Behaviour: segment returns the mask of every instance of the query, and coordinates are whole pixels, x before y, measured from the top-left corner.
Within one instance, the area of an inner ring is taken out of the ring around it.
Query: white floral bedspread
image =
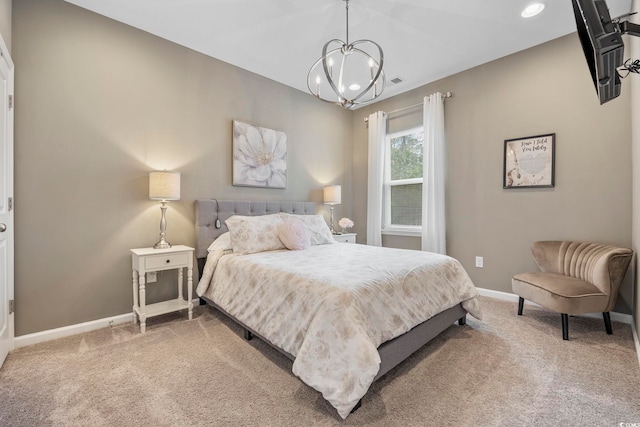
[[[406,332],[416,325],[461,302],[466,310],[476,318],[481,316],[476,289],[466,272],[457,260],[446,256],[425,252],[340,243],[314,246],[302,251],[281,250],[245,255],[216,251],[210,253],[196,293],[207,297],[271,342],[294,356],[293,373],[310,386],[319,391],[335,407],[342,418],[346,418],[350,411],[366,393],[379,369],[380,360],[377,346]]]

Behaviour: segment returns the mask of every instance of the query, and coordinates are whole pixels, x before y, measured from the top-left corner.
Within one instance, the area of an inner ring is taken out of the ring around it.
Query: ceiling
[[[543,0],[547,6],[540,15],[526,19],[520,16],[521,11],[534,0],[349,0],[349,40],[372,39],[384,49],[384,68],[387,79],[387,87],[380,99],[391,97],[439,79],[573,32],[576,28],[570,0]],[[307,74],[312,64],[320,57],[323,45],[332,38],[345,39],[345,2],[339,0],[65,0],[71,3],[297,89],[307,92]],[[630,12],[631,0],[607,0],[612,18]],[[400,76],[405,82],[393,85],[390,80]]]

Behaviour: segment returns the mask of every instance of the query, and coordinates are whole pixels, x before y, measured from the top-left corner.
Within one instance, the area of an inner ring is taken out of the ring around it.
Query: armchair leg
[[[608,312],[603,312],[603,316],[605,325],[606,333],[610,335],[612,334],[612,330],[610,317],[610,313]]]
[[[568,333],[568,314],[564,313],[561,314],[562,320],[562,326],[563,340],[569,340]]]
[[[518,306],[518,315],[522,315],[523,311],[524,299],[525,298],[519,297]]]

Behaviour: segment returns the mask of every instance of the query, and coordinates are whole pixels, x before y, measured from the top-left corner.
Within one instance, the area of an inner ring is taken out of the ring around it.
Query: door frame
[[[0,35],[0,60],[7,68],[8,73],[6,77],[7,79],[6,88],[7,99],[0,100],[0,102],[6,102],[6,118],[6,166],[6,184],[7,198],[4,202],[7,207],[7,244],[7,280],[6,287],[7,303],[11,307],[5,307],[9,313],[7,325],[8,327],[8,352],[12,351],[15,347],[14,310],[8,309],[14,307],[14,269],[15,265],[14,256],[14,240],[15,236],[13,200],[14,200],[14,105],[15,101],[14,92],[14,64],[8,49],[1,34]],[[6,356],[3,350],[0,354],[0,368]],[[6,291],[0,288],[0,293]]]

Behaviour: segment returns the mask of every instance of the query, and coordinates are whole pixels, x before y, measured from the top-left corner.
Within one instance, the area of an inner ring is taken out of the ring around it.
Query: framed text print
[[[555,133],[549,134],[505,140],[504,147],[503,189],[517,188],[529,188],[554,187],[555,161]]]

